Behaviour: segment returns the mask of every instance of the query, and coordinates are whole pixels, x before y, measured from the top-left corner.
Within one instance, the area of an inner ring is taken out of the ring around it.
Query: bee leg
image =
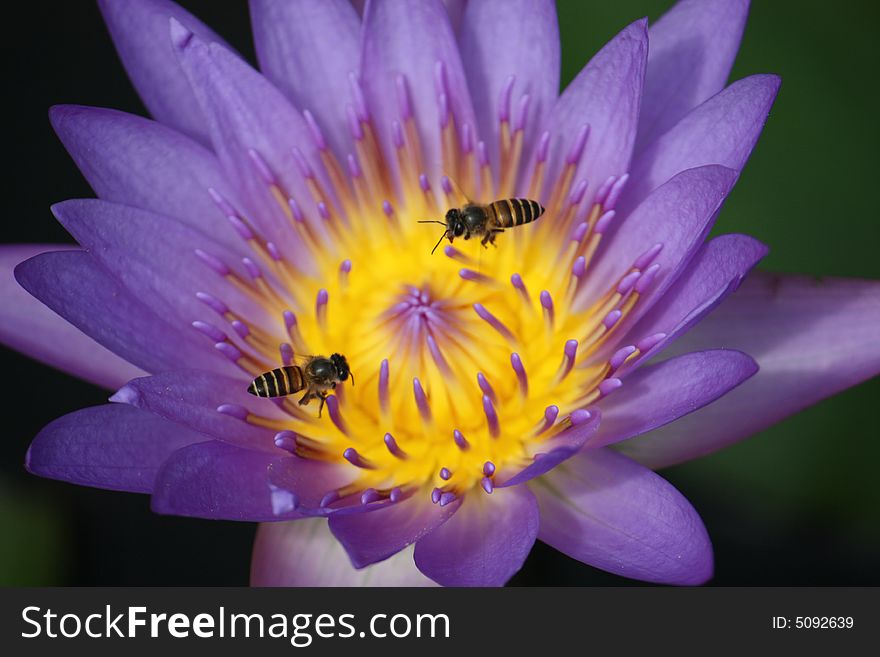
[[[298,404],[301,405],[307,405],[310,401],[312,397],[312,393],[308,390],[304,395],[299,401]]]
[[[320,419],[322,412],[322,410],[326,402],[327,393],[319,393],[318,396],[320,399],[319,413],[318,416]]]

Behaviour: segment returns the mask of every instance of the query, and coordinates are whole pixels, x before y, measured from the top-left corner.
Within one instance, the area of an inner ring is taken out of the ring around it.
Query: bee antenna
[[[439,221],[435,220],[420,220],[416,223],[421,223],[425,224],[432,223],[441,224],[439,225],[447,226],[448,225],[444,222]]]
[[[351,380],[352,387],[355,384],[353,372],[349,371],[349,377]]]
[[[434,248],[432,249],[431,254],[433,255],[436,250],[436,248],[438,248],[440,244],[447,235],[449,231],[445,231],[441,236]]]

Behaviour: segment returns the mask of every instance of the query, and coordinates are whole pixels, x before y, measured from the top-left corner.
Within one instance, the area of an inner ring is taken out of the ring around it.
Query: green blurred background
[[[784,83],[762,138],[722,214],[716,232],[746,232],[759,238],[772,248],[762,268],[822,275],[880,278],[878,213],[875,207],[879,148],[876,32],[880,11],[876,2],[755,1],[732,79],[759,72],[780,73]],[[716,585],[880,584],[880,487],[875,472],[880,456],[875,404],[880,397],[880,380],[875,379],[826,401],[726,451],[663,473],[688,496],[704,517],[716,548]],[[28,476],[21,466],[28,441],[49,419],[83,406],[103,403],[107,394],[4,349],[4,433],[0,459],[0,585],[82,584],[246,584],[253,525],[159,517],[150,513],[146,497],[81,488]],[[8,196],[4,242],[70,241],[49,215],[48,204],[65,198],[92,195],[50,130],[45,113],[50,103],[73,102],[144,112],[129,86],[92,2],[58,3],[50,16],[36,14],[4,42],[4,78],[18,96],[4,106],[8,162],[14,162],[16,189]],[[563,84],[571,80],[588,58],[622,27],[643,15],[655,20],[670,3],[658,0],[604,2],[558,1],[563,48]],[[627,584],[631,582],[584,567],[546,548],[537,548],[513,584]],[[183,2],[253,60],[244,3]],[[49,395],[34,394],[49,385]]]

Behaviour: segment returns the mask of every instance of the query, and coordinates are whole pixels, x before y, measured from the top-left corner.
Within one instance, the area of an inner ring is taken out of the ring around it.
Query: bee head
[[[461,237],[466,231],[463,214],[457,209],[453,208],[448,211],[446,215],[446,220],[447,230],[445,235],[451,243],[454,238]]]
[[[331,355],[330,359],[333,363],[337,373],[337,378],[341,381],[345,381],[351,376],[353,386],[354,382],[354,378],[345,357],[337,352]]]

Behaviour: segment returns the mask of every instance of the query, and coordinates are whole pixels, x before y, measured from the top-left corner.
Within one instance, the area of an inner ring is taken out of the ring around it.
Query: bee
[[[305,393],[299,401],[299,405],[306,405],[314,398],[320,398],[319,418],[329,391],[335,389],[338,383],[345,381],[350,377],[354,386],[354,377],[344,356],[335,352],[329,358],[322,356],[311,356],[304,359],[301,365],[292,365],[280,367],[264,373],[253,380],[247,389],[250,394],[260,397],[270,398],[290,395],[305,389]]]
[[[521,198],[512,198],[493,201],[486,205],[469,202],[460,208],[451,208],[446,215],[446,221],[419,221],[419,223],[438,223],[446,228],[431,253],[432,255],[445,237],[452,243],[454,238],[462,238],[467,240],[473,237],[481,237],[481,244],[486,248],[489,243],[494,245],[497,234],[503,232],[505,228],[511,228],[535,221],[546,211],[537,201]]]

